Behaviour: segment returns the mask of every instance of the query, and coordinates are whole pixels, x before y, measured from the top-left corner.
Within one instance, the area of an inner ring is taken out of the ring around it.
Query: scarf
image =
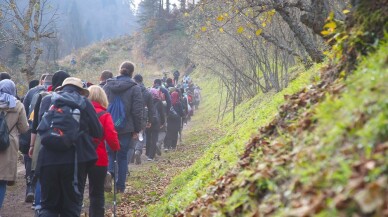
[[[15,96],[16,96],[16,90],[14,82],[8,79],[6,79],[1,81],[0,82],[0,107],[3,108],[15,108],[16,106],[16,102],[17,100]]]

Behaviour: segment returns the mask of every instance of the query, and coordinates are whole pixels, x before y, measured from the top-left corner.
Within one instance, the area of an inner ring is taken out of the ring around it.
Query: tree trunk
[[[277,11],[283,19],[289,26],[291,30],[295,33],[296,37],[300,40],[302,44],[313,61],[319,63],[323,61],[324,56],[321,50],[318,49],[318,48],[312,39],[308,36],[308,32],[305,31],[302,26],[299,25],[296,20],[291,17],[289,12],[288,9],[280,7],[275,8]]]

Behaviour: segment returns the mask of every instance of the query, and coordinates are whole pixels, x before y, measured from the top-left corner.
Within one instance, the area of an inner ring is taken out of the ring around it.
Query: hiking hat
[[[61,90],[64,86],[68,85],[72,85],[78,87],[80,90],[80,94],[86,96],[90,95],[88,90],[83,88],[84,86],[82,80],[78,78],[72,77],[68,77],[63,81],[62,86],[58,87],[57,90]]]

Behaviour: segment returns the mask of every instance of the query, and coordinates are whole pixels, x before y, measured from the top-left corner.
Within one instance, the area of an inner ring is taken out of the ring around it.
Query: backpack
[[[153,104],[153,116],[152,123],[159,123],[160,121],[160,116],[158,108],[158,106],[160,102],[161,101],[157,101],[157,102]]]
[[[16,124],[9,130],[6,120],[6,114],[3,113],[6,113],[2,111],[0,114],[0,151],[5,151],[9,146],[10,145],[9,134],[13,129],[16,125]]]
[[[177,120],[181,117],[180,116],[176,111],[173,106],[171,106],[169,112],[168,117],[174,120]]]
[[[19,135],[19,151],[24,154],[28,154],[29,149],[30,147],[31,137],[32,123],[34,119],[34,109],[39,99],[39,98],[43,98],[44,96],[49,95],[49,92],[45,91],[45,89],[42,89],[33,95],[31,102],[29,106],[29,112],[27,115],[28,122],[30,127],[28,131]]]
[[[111,114],[112,118],[116,131],[124,129],[126,125],[126,114],[124,104],[120,96],[116,96],[113,101],[114,102],[110,103],[107,109],[107,111]]]
[[[77,93],[60,92],[58,93],[54,93],[51,97],[51,104],[48,111],[46,111],[41,120],[38,126],[37,131],[41,138],[41,143],[46,149],[54,151],[65,151],[76,145],[74,144],[82,133],[80,126],[81,111],[86,107],[85,99]]]

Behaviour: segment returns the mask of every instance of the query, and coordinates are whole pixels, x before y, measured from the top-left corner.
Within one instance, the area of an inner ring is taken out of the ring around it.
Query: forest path
[[[164,193],[167,185],[171,182],[172,178],[193,164],[202,154],[206,149],[207,145],[213,141],[220,132],[219,130],[214,128],[210,129],[204,126],[208,126],[208,124],[203,122],[203,118],[198,115],[192,118],[184,128],[182,135],[182,142],[178,142],[177,149],[173,151],[166,152],[162,150],[162,155],[156,157],[156,161],[148,162],[143,152],[141,165],[130,164],[130,175],[127,182],[126,192],[117,196],[118,205],[117,206],[117,212],[118,216],[139,216],[145,213],[145,207],[155,203],[160,200]],[[30,217],[34,216],[34,212],[31,208],[31,203],[24,202],[25,196],[25,181],[24,177],[25,171],[23,161],[18,161],[18,172],[16,186],[8,186],[2,210],[0,212],[0,217]],[[113,193],[106,193],[106,216],[112,216],[113,200]],[[87,183],[84,196],[84,207],[81,216],[88,216],[88,207],[89,203],[88,188]]]

